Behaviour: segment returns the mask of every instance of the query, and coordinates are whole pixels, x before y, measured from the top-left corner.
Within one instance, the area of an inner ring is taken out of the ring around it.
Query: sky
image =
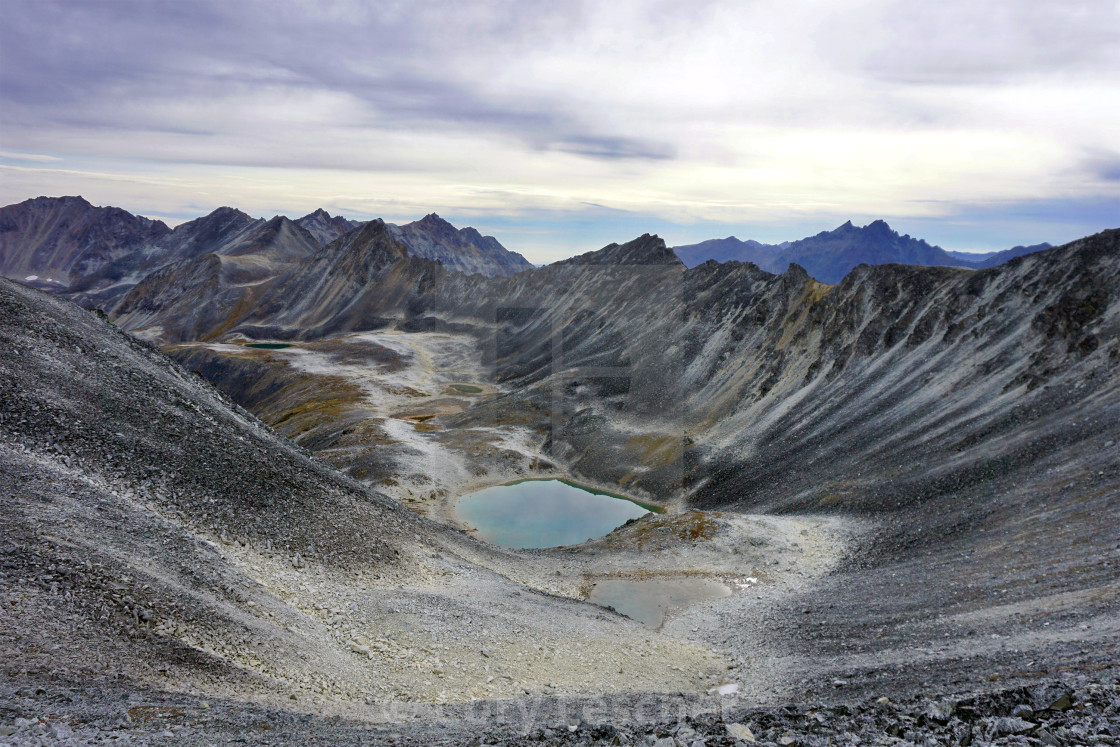
[[[991,251],[1044,241],[1059,243],[1120,224],[1120,2],[1099,0],[775,1],[532,2],[515,0],[417,1],[4,0],[0,32],[0,205],[36,196],[73,194],[175,224],[229,204],[254,215],[298,217],[319,207],[352,218],[408,222],[434,211],[459,226],[473,225],[539,264],[654,232],[673,246],[730,235],[776,242],[882,218],[898,230],[954,250]]]

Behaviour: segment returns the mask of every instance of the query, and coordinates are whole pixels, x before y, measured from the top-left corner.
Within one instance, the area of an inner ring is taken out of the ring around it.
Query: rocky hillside
[[[88,304],[95,299],[106,304],[123,326],[148,329],[150,335],[170,340],[211,336],[221,333],[229,318],[250,308],[258,296],[262,285],[307,260],[321,250],[308,232],[283,216],[268,221],[247,219],[242,213],[216,213],[180,227],[184,241],[168,245],[165,257],[181,257],[145,275],[134,285],[120,282],[94,293],[83,283],[72,293]],[[228,230],[231,221],[238,225],[238,230]],[[213,231],[220,239],[207,236]]]
[[[139,246],[153,244],[171,231],[163,222],[133,215],[118,208],[93,206],[81,197],[37,198],[0,208],[0,276],[56,289],[65,288],[78,279],[98,272],[107,265],[134,251]]]
[[[853,269],[861,264],[902,264],[932,266],[955,266],[980,269],[999,265],[1015,257],[1049,248],[1049,244],[1019,247],[986,255],[969,255],[958,252],[950,252],[921,240],[896,233],[881,219],[863,227],[856,227],[849,221],[832,231],[826,231],[807,238],[775,245],[764,244],[753,240],[742,241],[733,236],[673,248],[677,254],[689,268],[710,260],[750,262],[769,272],[782,273],[792,264],[799,264],[815,279],[828,283],[838,283]]]
[[[490,276],[508,275],[532,268],[531,264],[520,254],[507,250],[493,236],[483,236],[474,228],[457,229],[434,213],[416,221],[402,226],[387,224],[392,235],[407,248],[410,253],[418,257],[441,262],[448,270]]]
[[[502,278],[456,272],[412,253],[378,220],[342,236],[233,300],[204,295],[220,285],[225,259],[270,253],[265,243],[186,257],[114,315],[117,325],[155,339],[209,341],[171,351],[224,386],[223,376],[254,377],[229,388],[260,403],[284,387],[283,420],[334,407],[353,445],[375,450],[407,428],[411,444],[442,459],[456,443],[475,453],[497,432],[521,434],[568,475],[664,503],[670,508],[580,548],[523,553],[502,552],[409,513],[309,456],[149,347],[69,303],[0,280],[0,494],[5,520],[0,537],[0,663],[23,708],[44,709],[47,693],[74,692],[59,711],[169,724],[173,707],[195,714],[204,695],[222,716],[193,718],[187,728],[258,730],[264,712],[298,743],[370,718],[370,705],[412,699],[485,702],[478,712],[447,706],[448,726],[409,727],[452,741],[498,727],[500,703],[539,708],[542,740],[705,737],[713,744],[744,738],[739,726],[776,743],[850,738],[817,726],[856,713],[861,739],[1039,739],[1060,732],[1067,741],[1111,738],[1100,686],[972,699],[952,693],[1031,684],[1056,676],[1112,676],[1120,659],[1120,527],[1113,521],[1120,490],[1120,229],[981,270],[897,265],[859,266],[835,286],[817,282],[797,263],[778,275],[738,261],[687,267],[654,235]],[[576,600],[595,578],[716,575],[738,589],[728,597],[680,611],[658,632]],[[404,401],[419,399],[405,373],[431,377],[437,349],[452,343],[478,351],[490,390],[452,409],[388,414],[380,433],[353,415],[375,382]],[[736,724],[723,723],[726,705],[702,694],[731,676],[753,702],[808,702],[815,716],[738,711]],[[373,350],[384,362],[338,384],[330,403],[317,401],[322,369],[338,375]],[[292,340],[292,356],[255,355],[244,338]],[[354,719],[345,726],[293,713],[304,708]],[[614,696],[604,717],[574,698]],[[430,347],[384,347],[416,330]],[[275,236],[305,236],[279,221]],[[378,342],[350,333],[385,329]],[[708,721],[683,715],[690,708],[707,709]],[[243,365],[213,365],[222,355]]]
[[[701,506],[737,506],[782,510],[844,506],[862,513],[927,500],[951,484],[963,489],[995,471],[1037,463],[1042,453],[1074,453],[1077,441],[1108,421],[1066,434],[1097,395],[1109,400],[1120,344],[1116,335],[1120,281],[1115,230],[980,271],[895,265],[861,266],[836,287],[818,283],[797,265],[777,276],[749,264],[712,262],[687,270],[658,238],[649,236],[504,279],[449,273],[408,256],[382,226],[370,225],[358,236],[268,287],[250,311],[213,329],[259,337],[314,339],[325,334],[400,325],[402,329],[456,330],[476,335],[495,379],[516,389],[511,396],[474,412],[476,417],[496,417],[495,408],[523,408],[548,414],[550,453],[578,474],[652,496],[675,495]]]
[[[1120,352],[1117,328],[1120,311],[1120,232],[1111,231],[987,270],[885,266],[859,268],[837,286],[821,285],[796,265],[776,276],[748,264],[710,262],[690,270],[666,260],[662,242],[651,237],[512,278],[481,282],[451,275],[408,304],[411,315],[486,328],[497,323],[494,369],[499,380],[523,383],[520,396],[529,398],[536,382],[543,382],[539,406],[564,407],[563,433],[553,433],[555,453],[589,476],[657,493],[669,487],[660,477],[680,476],[681,493],[700,504],[805,509],[855,501],[862,510],[928,495],[897,473],[922,475],[914,485],[933,479],[967,481],[998,465],[1025,464],[1037,458],[1043,422],[1063,429],[1099,396],[1109,402]],[[664,450],[639,448],[632,438],[636,423],[676,443],[674,460]],[[1075,441],[1108,424],[1100,415],[1079,436],[1051,434],[1041,441],[1049,448],[1076,451]],[[599,261],[620,253],[645,255],[652,263],[634,268]]]
[[[252,336],[298,337],[302,339],[313,339],[346,331],[378,328],[389,324],[408,303],[410,298],[430,287],[434,279],[449,274],[440,263],[413,255],[396,239],[390,225],[375,219],[336,240],[315,255],[261,289],[256,301],[242,318],[230,322],[233,326]]]
[[[205,311],[211,324],[252,299],[249,285],[273,279],[365,224],[318,210],[294,221],[280,215],[266,221],[227,206],[171,229],[160,222],[138,217],[118,208],[96,208],[80,197],[38,198],[0,209],[0,275],[67,297],[84,306],[110,312],[123,302],[117,314],[133,316],[140,305],[144,312],[152,311],[155,296],[180,286],[217,303],[217,309]],[[493,236],[483,236],[473,228],[457,229],[433,214],[404,226],[385,224],[392,235],[413,256],[441,262],[449,270],[494,276],[514,273],[532,267],[520,254],[506,250]],[[189,296],[174,292],[173,306]],[[170,315],[179,320],[185,310],[176,308]],[[145,313],[141,317],[154,324],[155,316]],[[124,303],[125,297],[138,285],[142,286]]]
[[[298,225],[308,231],[318,242],[322,246],[329,244],[336,239],[360,226],[361,222],[347,219],[341,216],[332,216],[321,208],[294,221]]]
[[[166,696],[195,709],[204,698],[258,707],[368,718],[371,703],[518,698],[529,692],[557,697],[640,691],[699,695],[727,669],[718,656],[704,647],[652,633],[634,622],[572,598],[538,591],[559,585],[557,558],[520,559],[422,517],[345,477],[274,432],[159,352],[66,301],[0,279],[0,625],[0,705],[7,720],[19,693],[81,693],[81,708],[118,710],[135,706],[138,698]],[[578,566],[563,583],[578,586],[584,578]]]

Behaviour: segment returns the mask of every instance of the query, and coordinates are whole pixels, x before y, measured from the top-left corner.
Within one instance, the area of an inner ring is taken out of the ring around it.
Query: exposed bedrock
[[[435,420],[450,429],[523,422],[539,430],[543,452],[579,477],[680,506],[769,513],[823,513],[868,520],[876,527],[824,588],[806,593],[818,617],[778,614],[770,623],[791,641],[791,670],[811,659],[842,672],[880,672],[888,658],[900,671],[922,658],[958,661],[939,670],[947,677],[970,677],[969,657],[1001,658],[1003,670],[1031,661],[972,644],[1004,627],[1015,632],[1017,651],[1048,650],[1047,662],[1116,651],[1071,642],[1065,616],[1116,615],[1120,527],[1101,518],[1115,514],[1120,486],[1120,231],[1110,231],[985,270],[899,266],[858,267],[837,286],[818,284],[797,267],[775,276],[748,264],[708,263],[686,270],[658,238],[649,236],[540,269],[493,280],[437,271],[418,283],[414,260],[403,255],[385,265],[388,243],[379,237],[378,279],[393,278],[381,296],[374,276],[358,297],[317,291],[304,294],[312,319],[350,329],[394,317],[399,327],[450,330],[474,335],[501,394]],[[285,311],[273,317],[275,329],[297,329],[298,313]],[[904,650],[914,638],[927,640],[935,654]],[[371,304],[372,313],[359,312],[355,299]]]
[[[289,339],[301,355],[351,356],[355,332],[443,335],[425,350],[456,346],[476,352],[489,389],[459,408],[440,387],[418,398],[393,377],[407,361],[379,343],[359,355],[402,399],[423,399],[426,409],[374,414],[431,446],[456,433],[517,431],[567,472],[681,509],[640,521],[579,550],[512,553],[489,547],[414,514],[325,465],[150,348],[74,306],[0,280],[0,477],[4,482],[3,638],[5,677],[22,682],[120,680],[163,691],[216,693],[276,706],[290,699],[356,715],[367,700],[500,698],[685,691],[698,696],[727,673],[756,702],[971,690],[1075,672],[1113,674],[1120,653],[1120,268],[1120,231],[1111,231],[986,270],[889,266],[857,268],[835,287],[815,282],[797,267],[775,276],[746,263],[685,267],[652,235],[508,278],[469,277],[413,257],[376,221],[252,288],[253,304],[220,304],[187,314],[181,287],[144,281],[125,296],[138,304],[115,318],[123,328],[162,342],[192,341],[169,351],[302,445],[328,456],[379,452],[362,410],[373,397],[353,370],[337,380],[243,345],[247,338]],[[695,569],[747,588],[672,616],[660,634],[573,599],[590,579],[651,569],[684,576]],[[48,647],[81,630],[77,654]],[[412,360],[409,375],[427,375],[444,364]],[[429,463],[459,467],[434,448]],[[212,266],[203,254],[186,267]]]
[[[368,704],[410,699],[433,702],[632,692],[686,692],[697,698],[727,670],[722,656],[708,647],[653,633],[632,621],[572,598],[592,560],[564,562],[570,574],[559,578],[557,557],[520,558],[423,518],[333,469],[284,438],[165,356],[70,303],[0,279],[0,623],[0,703],[11,703],[13,691],[79,691],[99,705],[109,689],[171,694],[196,705],[202,696],[364,718]]]

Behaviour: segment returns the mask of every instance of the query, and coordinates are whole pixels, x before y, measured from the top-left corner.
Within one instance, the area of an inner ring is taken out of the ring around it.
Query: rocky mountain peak
[[[363,225],[360,229],[343,237],[339,240],[352,251],[368,254],[386,254],[396,258],[406,258],[409,254],[406,247],[394,237],[387,224],[381,219],[374,219]]]
[[[230,206],[220,206],[204,217],[206,218],[224,220],[239,218],[246,218],[251,219],[251,216],[237,209]]]
[[[326,246],[341,236],[353,230],[360,224],[340,216],[333,216],[323,208],[318,208],[313,212],[295,220],[295,224],[310,233],[321,246]]]
[[[57,198],[44,196],[36,197],[25,202],[39,205],[50,204],[57,204],[71,206],[78,206],[91,208],[95,207],[82,196],[78,195],[70,195],[68,196],[62,196]]]
[[[420,231],[445,240],[449,239],[453,241],[459,238],[459,231],[450,223],[443,219],[437,213],[430,213],[419,220],[405,227],[413,226]]]
[[[426,228],[454,228],[450,223],[443,219],[436,213],[433,212],[426,215],[415,223]]]
[[[117,207],[96,207],[80,196],[59,197],[36,197],[17,204],[0,208],[0,274],[25,282],[30,277],[48,283],[52,289],[62,289],[84,276],[100,271],[107,265],[156,241],[171,231],[163,222],[133,215]]]
[[[893,235],[897,235],[885,221],[881,219],[877,219],[866,226],[864,230],[869,233],[886,236]]]
[[[389,230],[398,241],[405,245],[413,256],[439,261],[449,270],[490,276],[511,274],[533,266],[522,256],[505,248],[493,236],[482,236],[478,230],[469,227],[458,229],[435,213],[430,213],[419,220],[405,225],[387,224]]]
[[[556,263],[558,265],[675,265],[683,266],[683,263],[659,236],[653,235],[647,233],[625,244],[611,244],[597,251],[587,253]]]
[[[810,280],[811,278],[808,272],[800,265],[796,263],[791,263],[784,274],[790,279],[800,282],[804,282]]]

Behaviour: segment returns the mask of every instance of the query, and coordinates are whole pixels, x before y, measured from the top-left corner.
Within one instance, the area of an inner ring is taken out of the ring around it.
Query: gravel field
[[[616,477],[641,482],[641,498],[668,481],[665,440],[656,430],[636,434],[634,417],[609,419],[610,402],[580,410],[544,440],[539,413],[546,386],[492,385],[471,396],[452,387],[482,379],[468,335],[448,332],[363,334],[266,351],[228,342],[177,347],[175,358],[227,387],[224,393],[156,349],[67,302],[0,279],[0,738],[4,743],[517,744],[1113,744],[1119,739],[1120,585],[1120,400],[1112,353],[1118,318],[1115,301],[1094,317],[1103,341],[1020,400],[1002,393],[970,434],[1001,428],[1006,438],[947,447],[942,424],[907,452],[906,474],[887,473],[895,454],[866,444],[843,464],[834,483],[767,482],[788,456],[773,446],[756,474],[729,471],[729,453],[752,454],[765,439],[729,441],[713,452],[713,481],[662,496],[665,509],[577,547],[514,552],[487,545],[456,524],[453,500],[464,491],[522,476],[570,475],[607,488]],[[713,584],[730,592],[669,611],[662,624],[646,625],[584,599],[603,582]],[[788,442],[815,477],[828,474],[811,436]],[[970,402],[1003,384],[960,380]],[[625,473],[608,470],[611,453],[625,456]],[[847,444],[859,446],[863,425],[855,424]],[[588,395],[573,383],[570,406]],[[1048,347],[1030,365],[1060,356]]]

